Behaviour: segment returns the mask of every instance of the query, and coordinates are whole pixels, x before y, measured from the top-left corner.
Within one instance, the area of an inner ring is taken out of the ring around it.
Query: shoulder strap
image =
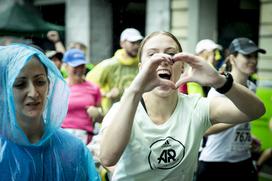
[[[143,98],[142,97],[140,101],[142,105],[146,112],[147,114],[147,111],[145,103]]]

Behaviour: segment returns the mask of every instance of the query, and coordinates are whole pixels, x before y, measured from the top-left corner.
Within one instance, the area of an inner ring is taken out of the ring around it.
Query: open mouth
[[[160,78],[170,80],[171,78],[171,72],[168,70],[160,70],[159,69],[158,74]]]
[[[32,103],[27,103],[26,106],[36,106],[40,104],[39,102],[30,102]]]

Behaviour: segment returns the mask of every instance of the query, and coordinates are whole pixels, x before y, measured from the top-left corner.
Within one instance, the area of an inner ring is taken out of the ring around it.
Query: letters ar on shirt
[[[148,161],[151,169],[170,169],[176,167],[182,160],[185,154],[185,148],[183,144],[179,141],[171,137],[166,137],[165,139],[161,139],[157,140],[151,144],[150,148],[150,152],[148,157]]]

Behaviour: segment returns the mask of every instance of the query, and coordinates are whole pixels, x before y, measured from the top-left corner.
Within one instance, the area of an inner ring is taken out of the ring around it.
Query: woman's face
[[[80,65],[75,67],[71,67],[73,66],[68,65],[68,73],[69,77],[77,78],[81,79],[84,75],[86,70],[86,68],[85,64]]]
[[[155,54],[160,53],[168,54],[168,55],[172,56],[179,52],[178,46],[176,42],[170,37],[164,34],[159,34],[152,37],[147,41],[143,47],[141,61],[143,65],[146,61],[150,61],[151,57]],[[173,82],[177,82],[179,80],[180,76],[183,71],[183,63],[178,61],[172,65],[166,62],[162,62],[158,67],[157,69],[158,75],[168,72],[169,76],[170,77],[164,77],[166,78],[173,81]]]
[[[39,60],[34,56],[23,68],[20,72],[18,76],[17,76],[13,85],[13,91],[15,104],[16,114],[17,120],[23,120],[40,119],[42,115],[46,101],[46,98],[48,94],[49,84],[48,77],[47,79],[47,74],[44,67]]]
[[[245,55],[238,53],[237,56],[236,56],[232,66],[232,69],[235,69],[241,73],[246,75],[249,76],[256,72],[257,66],[257,53],[253,53],[248,55]]]

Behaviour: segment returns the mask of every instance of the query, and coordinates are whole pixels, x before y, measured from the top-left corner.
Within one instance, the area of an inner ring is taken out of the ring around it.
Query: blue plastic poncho
[[[25,45],[15,44],[8,46],[0,46],[0,180],[16,181],[45,180],[51,181],[56,180],[82,181],[89,180],[100,180],[95,168],[92,157],[83,143],[78,139],[67,133],[60,128],[61,124],[67,112],[69,91],[67,86],[59,71],[51,61],[41,52],[34,48]],[[13,84],[20,71],[32,57],[35,54],[48,70],[48,77],[50,81],[49,92],[47,99],[47,104],[45,107],[43,115],[44,125],[44,133],[41,139],[36,144],[31,144],[23,131],[19,126],[16,119],[13,92]]]

